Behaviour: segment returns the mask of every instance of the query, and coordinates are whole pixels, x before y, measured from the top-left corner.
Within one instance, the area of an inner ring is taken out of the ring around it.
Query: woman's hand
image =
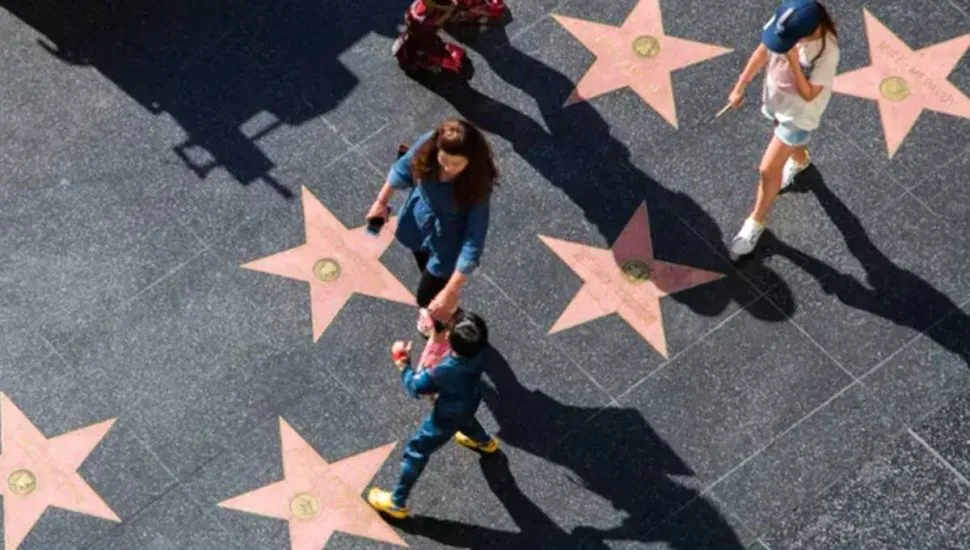
[[[446,287],[432,300],[428,307],[429,314],[435,319],[443,322],[451,318],[458,307],[459,299],[459,292]]]
[[[376,200],[365,215],[365,225],[372,218],[380,218],[386,221],[388,216],[388,207],[386,203]]]
[[[799,55],[799,51],[797,47],[792,47],[785,55],[789,62],[793,68],[801,68],[800,60]]]

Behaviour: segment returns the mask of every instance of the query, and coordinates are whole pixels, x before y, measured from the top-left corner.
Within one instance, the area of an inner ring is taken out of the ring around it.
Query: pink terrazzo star
[[[360,495],[395,447],[394,442],[333,463],[325,461],[284,419],[280,418],[280,430],[284,479],[220,503],[221,507],[288,521],[291,550],[321,550],[336,531],[407,547],[403,540]]]
[[[0,494],[3,498],[3,505],[5,550],[16,550],[48,507],[52,506],[117,522],[122,521],[76,471],[105,436],[116,420],[112,419],[48,439],[37,429],[20,409],[4,394],[0,393],[0,483]]]
[[[678,124],[670,72],[731,52],[730,49],[665,35],[659,0],[640,0],[620,28],[579,19],[556,15],[552,16],[596,56],[596,60],[578,84],[576,89],[567,101],[567,105],[595,97],[628,86],[675,128]]]
[[[357,293],[407,304],[415,304],[415,297],[380,261],[380,257],[394,238],[396,220],[392,216],[378,236],[367,234],[365,226],[347,229],[305,186],[302,190],[306,244],[243,265],[244,268],[308,282],[310,286],[312,329],[313,341],[317,341],[348,300],[352,294]]]
[[[970,45],[970,33],[914,51],[868,11],[863,10],[871,60],[871,65],[837,76],[832,91],[877,101],[889,156],[893,157],[924,109],[970,119],[970,99],[947,79]]]
[[[659,298],[720,279],[722,274],[661,261],[654,258],[647,209],[644,203],[632,217],[610,250],[556,239],[540,235],[540,239],[583,280],[584,284],[551,329],[550,333],[562,331],[616,312],[655,349],[666,358],[668,354]]]

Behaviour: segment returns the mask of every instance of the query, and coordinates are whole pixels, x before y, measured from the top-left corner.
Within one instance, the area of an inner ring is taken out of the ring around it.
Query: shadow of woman
[[[970,367],[970,316],[948,297],[929,283],[912,272],[897,266],[873,244],[859,219],[825,183],[821,173],[815,168],[796,184],[800,188],[809,190],[815,194],[820,204],[841,233],[850,252],[860,263],[866,274],[866,284],[785,243],[766,231],[765,248],[789,259],[818,281],[826,293],[834,295],[844,304],[882,317],[894,323],[921,332],[925,331],[945,318],[956,330],[930,331],[926,334],[938,344],[959,357]]]
[[[722,234],[714,219],[687,194],[666,188],[632,164],[628,147],[611,135],[609,124],[588,103],[578,103],[564,110],[563,103],[576,86],[566,76],[510,45],[503,26],[489,31],[482,43],[468,40],[468,35],[459,35],[467,45],[475,47],[498,76],[535,99],[546,127],[514,108],[477,91],[467,81],[436,78],[420,79],[421,84],[450,103],[461,115],[483,129],[508,141],[516,153],[550,182],[564,192],[609,243],[614,242],[635,210],[645,201],[649,207],[664,207],[672,213],[667,227],[651,227],[655,235],[676,235],[690,228],[715,248],[710,253],[726,259],[729,255],[723,243]],[[701,315],[714,316],[724,311],[732,301],[748,307],[750,313],[762,320],[785,321],[791,311],[781,311],[761,300],[750,302],[750,289],[745,281],[742,285],[726,283],[718,296],[683,293],[670,296]],[[780,297],[791,296],[788,286],[763,264],[745,263],[743,276],[774,288]],[[702,254],[702,251],[681,247],[678,254]],[[662,258],[677,263],[688,258]],[[779,303],[790,304],[791,300],[780,299]],[[652,225],[662,220],[651,218]]]

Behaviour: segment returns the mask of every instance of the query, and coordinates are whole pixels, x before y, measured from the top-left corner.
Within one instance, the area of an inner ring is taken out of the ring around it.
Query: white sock
[[[804,163],[801,163],[789,156],[789,160],[791,160],[793,164],[797,166],[798,168],[803,169],[807,167],[811,162],[810,158],[808,154],[807,153],[805,159]]]
[[[739,233],[742,238],[748,239],[755,235],[756,233],[761,231],[764,226],[760,223],[756,221],[752,218],[745,219],[745,221]]]

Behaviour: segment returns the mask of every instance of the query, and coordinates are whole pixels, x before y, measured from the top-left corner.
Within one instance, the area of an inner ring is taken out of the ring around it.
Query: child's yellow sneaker
[[[487,454],[495,453],[499,448],[499,441],[493,437],[488,442],[483,444],[477,442],[460,432],[457,432],[454,437],[457,443],[467,448]]]
[[[370,505],[377,510],[397,519],[404,519],[410,517],[410,510],[406,507],[400,507],[394,504],[392,500],[392,494],[388,491],[380,489],[375,487],[370,490],[367,496],[367,500]]]

